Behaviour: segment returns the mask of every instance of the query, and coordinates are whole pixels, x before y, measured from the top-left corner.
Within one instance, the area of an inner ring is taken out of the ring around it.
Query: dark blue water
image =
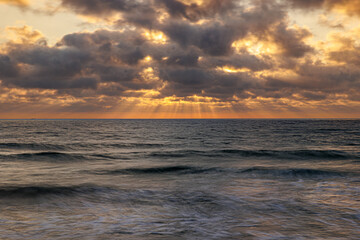
[[[0,125],[0,239],[360,239],[360,120],[43,120],[30,121],[22,120],[1,120]]]

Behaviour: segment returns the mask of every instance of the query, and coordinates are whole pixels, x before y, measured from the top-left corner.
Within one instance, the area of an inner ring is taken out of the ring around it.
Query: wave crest
[[[130,168],[113,170],[103,171],[98,172],[98,174],[169,174],[173,173],[180,174],[196,174],[200,173],[217,172],[221,171],[220,169],[216,168],[205,168],[186,166],[158,166],[160,167],[140,168]]]

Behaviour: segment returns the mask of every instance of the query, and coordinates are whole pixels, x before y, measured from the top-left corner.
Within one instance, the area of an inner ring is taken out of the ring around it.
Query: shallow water
[[[360,239],[360,120],[13,120],[1,120],[0,125],[0,227],[1,239]]]

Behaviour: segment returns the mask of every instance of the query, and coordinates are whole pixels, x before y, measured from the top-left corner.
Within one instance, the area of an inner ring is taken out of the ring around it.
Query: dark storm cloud
[[[297,85],[303,88],[308,89],[314,89],[326,92],[345,92],[351,89],[358,89],[360,86],[360,69],[349,66],[328,66],[324,65],[304,64],[299,67],[297,71],[300,77],[297,83]]]
[[[36,73],[34,74],[25,74],[22,76],[15,79],[11,79],[11,81],[4,81],[5,84],[9,86],[14,86],[24,88],[52,89],[69,89],[73,88],[82,89],[88,89],[90,88],[95,89],[97,86],[97,80],[93,78],[89,78],[81,77],[80,78],[60,77],[49,74],[48,75]]]
[[[62,39],[56,46],[61,46],[63,45],[75,47],[81,49],[87,49],[91,48],[93,49],[98,48],[104,46],[104,47],[108,44],[112,44],[117,43],[119,47],[123,48],[127,48],[129,46],[137,46],[142,44],[146,41],[138,32],[134,31],[127,31],[123,32],[103,30],[99,30],[92,33],[76,33],[65,35]]]
[[[58,76],[73,76],[81,71],[86,62],[90,61],[90,54],[86,52],[81,51],[77,49],[60,49],[43,47],[39,46],[35,46],[35,47],[23,49],[18,49],[14,50],[9,53],[16,62],[31,65],[37,68],[35,71],[38,72],[38,75],[51,73]]]
[[[244,94],[245,91],[256,89],[260,87],[259,80],[252,77],[247,73],[227,73],[217,71],[213,72],[214,84],[205,89],[205,96],[210,96],[222,99],[230,100],[234,95],[236,95],[241,98],[248,98],[248,95]]]
[[[140,35],[128,32],[124,33],[107,31],[100,31],[90,34],[83,33],[67,35],[54,47],[43,46],[31,44],[27,45],[9,44],[8,56],[1,55],[0,60],[0,77],[4,85],[28,88],[57,89],[69,89],[73,88],[82,89],[96,89],[100,82],[109,82],[124,83],[124,89],[140,89],[143,83],[136,78],[139,70],[130,66],[135,65],[144,57],[139,46],[140,42],[132,40]],[[19,64],[22,65],[18,72],[16,66]],[[133,80],[137,80],[137,84],[129,83]],[[144,88],[148,88],[148,84],[144,84]],[[119,61],[123,63],[119,66]]]
[[[130,65],[134,65],[138,64],[139,61],[145,57],[144,53],[142,52],[140,48],[136,48],[136,49],[124,52],[119,55],[123,62],[128,64]]]
[[[204,86],[211,81],[211,75],[207,72],[200,69],[192,68],[187,68],[185,69],[171,69],[161,72],[161,77],[165,80],[169,81],[185,86],[192,88],[199,86]]]
[[[78,13],[83,15],[100,17],[105,18],[109,17],[114,14],[118,13],[122,13],[123,19],[117,20],[115,24],[120,26],[129,24],[139,26],[150,27],[157,22],[157,12],[153,5],[153,1],[143,0],[62,0],[62,6],[69,9],[73,10]]]
[[[197,66],[199,58],[199,55],[193,52],[190,52],[186,54],[177,55],[173,55],[167,58],[164,62],[169,65],[179,65],[187,67],[192,67]]]
[[[183,97],[195,95],[217,97],[215,98],[226,99],[230,98],[235,94],[241,94],[242,92],[256,87],[258,83],[257,80],[252,78],[246,73],[231,73],[231,74],[209,69],[193,68],[165,68],[160,71],[160,77],[168,82],[168,86],[160,92],[165,96],[170,96],[174,95]]]
[[[235,7],[234,0],[212,0],[206,1],[201,5],[195,3],[187,4],[181,1],[175,0],[156,0],[157,3],[160,3],[161,6],[164,6],[168,13],[174,18],[184,18],[192,22],[198,21],[200,19],[204,17],[213,16],[217,14],[222,14],[226,13]]]
[[[91,53],[96,60],[101,61],[108,62],[112,62],[117,60],[121,61],[126,64],[132,65],[136,65],[139,61],[145,57],[144,53],[141,46],[145,40],[138,33],[133,31],[119,32],[102,30],[91,33],[77,33],[71,34],[64,36],[62,40],[58,44],[58,46],[65,46],[78,48],[82,51]]]
[[[156,20],[157,10],[162,9],[166,11],[172,18],[184,18],[190,21],[196,21],[204,17],[212,16],[218,14],[223,14],[233,9],[235,5],[233,0],[209,0],[200,5],[196,3],[191,3],[189,4],[183,1],[177,0],[62,0],[62,6],[73,10],[80,14],[87,15],[106,17],[106,15],[118,12],[124,13],[124,16],[127,21],[144,26],[149,26]]]
[[[293,4],[291,5],[295,7],[308,8],[320,7],[328,0],[287,0],[288,3]]]
[[[232,28],[232,26],[222,24],[217,22],[207,25],[192,25],[185,22],[172,22],[162,27],[162,29],[171,39],[179,44],[184,47],[191,46],[197,46],[207,54],[216,56],[229,54],[231,50],[231,46],[233,42],[244,34],[241,30],[241,28],[237,29]]]
[[[171,40],[177,43],[184,48],[191,46],[195,46],[202,50],[205,54],[213,56],[222,56],[231,55],[232,51],[232,43],[249,35],[253,35],[260,40],[272,41],[282,49],[285,56],[298,58],[313,50],[309,45],[305,43],[305,38],[312,36],[308,30],[300,28],[295,29],[288,27],[288,22],[286,13],[283,6],[274,1],[258,1],[253,8],[246,10],[239,8],[233,13],[222,18],[222,20],[214,19],[213,21],[202,24],[193,24],[190,22],[182,20],[173,20],[159,26],[159,29],[165,33]]]
[[[9,63],[10,61],[22,66],[17,73],[16,77],[13,76],[15,71],[13,67],[4,66],[4,69],[7,69],[7,75],[3,75],[2,82],[6,85],[28,88],[58,89],[63,88],[96,88],[96,80],[92,78],[86,78],[79,76],[79,75],[86,63],[90,61],[90,54],[74,49],[63,49],[49,48],[45,46],[40,46],[35,45],[31,46],[12,46],[15,48],[9,52],[5,62]],[[2,65],[4,61],[0,61],[0,65]]]
[[[148,55],[152,57],[158,64],[163,65],[176,66],[191,67],[195,67],[198,65],[200,57],[203,54],[202,51],[195,47],[189,47],[185,49],[173,42],[170,41],[160,46],[156,45],[147,43],[143,45],[144,52]]]
[[[115,11],[128,11],[133,9],[137,7],[137,1],[131,0],[62,0],[62,5],[65,7],[71,8],[75,10],[77,12],[86,15],[102,15],[111,13]]]
[[[216,24],[211,26],[203,28],[200,33],[198,45],[204,52],[208,54],[217,56],[221,55],[225,55],[229,53],[231,49],[232,44],[237,38],[242,37],[243,31],[238,31],[230,26]]]
[[[151,56],[153,61],[148,63],[154,69],[158,69],[160,81],[166,81],[167,87],[161,91],[163,95],[178,96],[209,94],[222,98],[230,98],[237,92],[240,96],[244,90],[261,87],[258,79],[250,77],[248,73],[225,73],[215,69],[219,67],[247,68],[253,71],[259,71],[273,67],[270,57],[259,57],[252,55],[245,51],[234,54],[232,46],[233,42],[250,34],[260,38],[275,39],[276,43],[282,46],[286,56],[295,57],[301,57],[309,50],[302,41],[306,34],[300,30],[291,30],[286,27],[286,15],[282,7],[274,1],[257,1],[252,9],[245,10],[237,5],[232,1],[206,1],[203,5],[190,4],[180,1],[99,1],[95,0],[87,1],[78,0],[72,1],[63,0],[63,5],[69,7],[82,14],[95,15],[110,14],[116,12],[122,12],[123,16],[121,21],[126,21],[127,17],[134,17],[130,22],[136,26],[152,26],[156,30],[162,30],[170,40],[166,43],[159,45],[144,38],[140,29],[117,31],[98,30],[92,33],[75,33],[64,36],[54,47],[32,45],[13,48],[9,53],[9,61],[27,66],[22,69],[20,78],[12,79],[8,77],[3,80],[4,84],[28,88],[69,89],[97,89],[101,83],[114,83],[99,94],[121,95],[127,90],[151,89],[160,83],[148,81],[141,76],[141,72],[144,68],[141,62],[147,56]],[[171,16],[170,20],[163,23],[151,22],[156,14],[156,7],[163,7]],[[204,18],[217,18],[199,24],[192,23],[195,19]],[[79,94],[71,90],[66,90],[72,94]],[[220,14],[224,14],[222,18],[216,17]],[[142,16],[144,21],[137,22]],[[149,17],[151,24],[146,25]],[[148,15],[141,16],[148,10]]]
[[[14,64],[9,57],[10,56],[0,54],[0,78],[3,77],[7,78],[8,77],[16,77],[17,73],[18,73],[18,69]]]
[[[165,89],[162,90],[162,94],[165,96],[170,96],[174,95],[182,97],[187,96],[191,96],[195,94],[200,96],[204,90],[210,87],[214,83],[214,79],[211,72],[202,69],[194,68],[185,68],[181,69],[165,68],[160,71],[160,77],[169,83],[168,84]]]
[[[187,11],[189,7],[188,5],[180,1],[174,0],[157,0],[157,2],[164,5],[168,12],[172,17],[187,17]]]
[[[356,66],[360,66],[360,49],[359,47],[355,47],[352,49],[337,51],[331,51],[328,53],[330,59],[336,61],[340,63],[352,64]]]
[[[286,13],[283,5],[279,4],[275,1],[254,1],[254,6],[250,9],[246,9],[239,5],[239,1],[232,1],[228,0],[224,1],[216,0],[206,1],[200,5],[196,3],[187,3],[183,1],[175,0],[138,1],[112,0],[108,0],[104,2],[97,0],[86,1],[80,0],[71,1],[63,0],[63,5],[72,8],[76,11],[86,15],[100,15],[104,12],[118,12],[122,13],[122,18],[116,22],[117,25],[132,24],[136,26],[140,26],[163,31],[170,39],[185,48],[191,46],[195,46],[201,49],[206,54],[214,56],[228,55],[231,54],[231,46],[234,41],[242,38],[249,34],[253,34],[261,38],[266,38],[270,35],[274,35],[274,41],[282,47],[286,55],[294,57],[301,57],[312,49],[301,40],[308,35],[304,30],[295,31],[287,28]],[[163,9],[172,17],[167,21],[160,24],[157,20],[157,12]],[[203,18],[213,19],[202,24],[192,24],[192,22]],[[138,51],[132,52],[140,59],[142,52]],[[137,63],[135,55],[135,60],[130,60],[129,63]],[[224,14],[221,18],[215,17],[219,14]],[[80,44],[87,44],[86,40]],[[273,26],[278,26],[272,31]]]
[[[298,65],[297,71],[298,77],[292,79],[267,77],[266,82],[263,89],[268,93],[279,92],[279,96],[286,97],[285,93],[298,94],[299,94],[309,99],[314,100],[324,99],[331,94],[349,94],[349,89],[360,90],[360,69],[348,67],[331,66],[311,64]]]
[[[311,36],[311,34],[308,30],[304,29],[290,29],[283,23],[282,23],[277,26],[276,27],[274,32],[272,36],[274,38],[274,42],[283,50],[285,56],[293,57],[297,58],[302,57],[307,53],[312,51],[315,50],[304,42],[304,39],[310,36]]]
[[[123,15],[124,20],[120,20],[115,23],[119,26],[121,26],[129,23],[138,26],[142,27],[151,28],[157,23],[157,11],[146,4],[145,6],[139,6],[134,9],[133,10],[128,12],[124,12]]]
[[[136,69],[129,67],[125,66],[121,66],[101,64],[94,64],[94,63],[90,65],[88,70],[91,75],[97,75],[101,81],[102,82],[127,82],[131,81],[135,78],[137,73]]]

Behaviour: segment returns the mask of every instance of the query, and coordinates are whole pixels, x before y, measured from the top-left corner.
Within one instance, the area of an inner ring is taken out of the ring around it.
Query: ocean
[[[360,239],[360,120],[263,120],[0,120],[0,239],[192,239]]]

